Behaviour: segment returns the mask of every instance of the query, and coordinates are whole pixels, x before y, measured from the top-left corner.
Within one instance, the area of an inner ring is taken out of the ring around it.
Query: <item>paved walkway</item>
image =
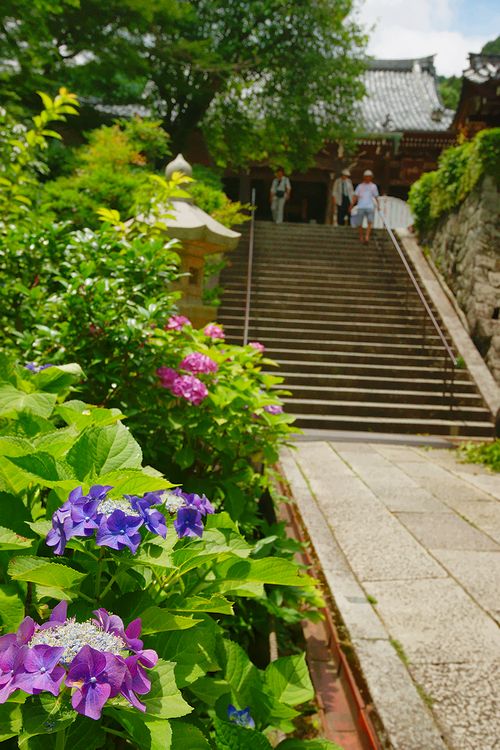
[[[283,450],[282,465],[354,648],[375,704],[394,749],[407,750],[500,750],[500,478],[477,466],[456,462],[454,451],[367,443],[297,442],[297,450]]]

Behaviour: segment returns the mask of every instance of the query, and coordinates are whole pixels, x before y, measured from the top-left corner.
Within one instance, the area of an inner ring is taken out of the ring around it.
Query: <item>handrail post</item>
[[[251,201],[252,211],[249,236],[248,265],[247,268],[247,283],[246,292],[245,315],[244,322],[243,345],[248,344],[251,297],[251,293],[253,266],[254,235],[255,223],[255,207],[256,193],[255,188],[252,188],[251,197]]]

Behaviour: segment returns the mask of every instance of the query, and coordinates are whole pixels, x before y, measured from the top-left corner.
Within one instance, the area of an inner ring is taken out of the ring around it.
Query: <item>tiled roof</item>
[[[448,129],[453,117],[453,112],[444,108],[437,92],[433,56],[419,59],[391,60],[370,60],[363,79],[367,93],[361,104],[361,116],[365,131],[369,133],[382,133],[408,131],[444,131]]]
[[[493,80],[500,80],[500,55],[484,55],[472,53],[469,56],[469,66],[463,73],[464,78],[476,84],[481,84]]]

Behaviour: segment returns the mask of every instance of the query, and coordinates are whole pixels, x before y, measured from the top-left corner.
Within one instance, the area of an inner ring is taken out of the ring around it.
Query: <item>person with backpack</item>
[[[278,167],[275,178],[273,180],[270,191],[270,201],[273,220],[276,223],[282,223],[284,216],[284,209],[286,201],[289,200],[291,192],[291,184],[282,167]]]

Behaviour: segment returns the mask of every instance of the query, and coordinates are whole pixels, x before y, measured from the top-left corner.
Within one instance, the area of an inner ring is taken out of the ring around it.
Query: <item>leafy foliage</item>
[[[500,35],[497,38],[486,43],[481,50],[481,54],[490,55],[500,55]]]
[[[153,117],[159,116],[177,151],[181,150],[193,131],[203,128],[211,152],[219,163],[241,165],[265,159],[300,168],[311,162],[325,139],[348,140],[354,129],[354,105],[363,93],[359,80],[365,39],[352,18],[352,0],[325,0],[313,3],[252,0],[204,0],[200,2],[142,0],[110,0],[104,9],[98,0],[39,2],[6,0],[0,12],[0,84],[25,105],[33,106],[31,91],[41,88],[50,90],[65,83],[86,101],[86,116],[96,124],[112,106],[147,109]]]
[[[496,440],[492,442],[479,444],[475,443],[470,443],[460,448],[460,454],[462,458],[471,463],[481,463],[487,466],[495,472],[500,472],[500,440]]]
[[[409,202],[415,218],[415,225],[420,233],[424,233],[433,227],[441,217],[459,206],[484,175],[491,175],[498,183],[500,172],[500,127],[481,131],[471,140],[444,151],[440,158],[438,170],[426,173],[411,186]]]
[[[462,78],[458,76],[452,76],[448,77],[444,76],[438,76],[438,87],[439,93],[445,107],[455,110],[457,108],[460,96]]]

